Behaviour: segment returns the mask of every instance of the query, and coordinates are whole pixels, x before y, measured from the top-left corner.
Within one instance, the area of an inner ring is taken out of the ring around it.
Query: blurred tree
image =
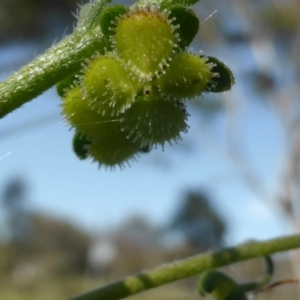
[[[9,241],[0,248],[5,250],[6,256],[5,265],[2,267],[12,274],[17,278],[23,278],[24,266],[28,267],[32,269],[46,270],[46,275],[59,275],[76,274],[83,275],[86,269],[87,254],[91,239],[89,235],[72,224],[63,220],[45,215],[30,213],[30,234],[20,242],[17,245],[15,241]]]
[[[223,246],[223,238],[226,228],[226,224],[219,215],[209,203],[210,199],[206,193],[202,192],[188,192],[184,198],[173,218],[170,225],[170,229],[178,231],[183,235],[187,244],[197,251],[205,251],[212,247],[217,248]]]
[[[44,264],[47,264],[48,269],[59,273],[74,273],[83,274],[85,270],[87,258],[87,254],[91,239],[89,235],[69,222],[61,219],[41,214],[31,214],[32,233],[30,243],[30,256],[41,260],[45,259]]]
[[[88,255],[87,259],[86,272],[89,276],[99,277],[100,276],[108,276],[113,271],[118,253],[117,245],[113,239],[109,234],[98,234],[92,238],[92,241],[88,250]]]
[[[29,233],[30,229],[30,219],[28,209],[28,201],[26,193],[27,193],[27,187],[24,181],[21,177],[16,177],[9,181],[5,187],[2,197],[2,204],[8,220],[8,234],[10,239],[15,243],[21,243],[28,238]]]
[[[114,265],[114,274],[120,276],[140,271],[146,268],[154,267],[163,262],[163,253],[159,238],[159,231],[149,223],[145,217],[136,215],[125,221],[119,228],[116,233],[114,238],[119,254],[116,259]]]
[[[4,189],[2,197],[2,204],[8,220],[9,239],[5,246],[7,252],[6,263],[5,267],[9,270],[13,270],[24,263],[34,261],[33,265],[44,266],[49,272],[62,273],[76,273],[83,274],[86,266],[87,253],[90,242],[90,238],[88,234],[66,221],[39,213],[34,212],[30,209],[28,204],[27,187],[24,181],[21,177],[17,177],[8,182]]]

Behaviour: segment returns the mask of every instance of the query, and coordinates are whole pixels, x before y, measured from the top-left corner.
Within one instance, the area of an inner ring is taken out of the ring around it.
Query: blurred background
[[[182,142],[143,154],[123,170],[108,171],[89,161],[79,161],[72,151],[72,133],[60,115],[60,100],[53,89],[4,118],[0,125],[0,284],[2,298],[8,300],[63,299],[131,273],[191,255],[253,239],[265,239],[299,231],[300,225],[299,189],[300,173],[300,103],[299,99],[300,79],[300,4],[298,0],[203,0],[194,8],[202,23],[198,34],[190,50],[217,57],[232,69],[236,83],[231,91],[223,94],[204,95],[188,106],[190,131],[182,136]],[[76,20],[79,2],[75,0],[2,0],[0,6],[0,80],[4,79],[71,32]],[[195,292],[196,277],[130,298],[138,299],[200,299]],[[275,279],[299,278],[299,253],[295,252],[273,256],[276,262]],[[240,281],[246,281],[262,275],[263,263],[259,259],[230,267],[225,270]],[[295,284],[286,284],[256,295],[255,299],[300,299],[299,286]]]

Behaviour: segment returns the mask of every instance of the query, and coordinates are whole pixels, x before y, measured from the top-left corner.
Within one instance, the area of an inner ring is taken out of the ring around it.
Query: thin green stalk
[[[235,247],[225,248],[219,251],[202,254],[161,266],[155,269],[150,270],[131,276],[108,285],[71,298],[70,300],[118,300],[143,291],[153,288],[178,280],[195,275],[205,271],[217,268],[237,262],[268,255],[278,252],[294,249],[300,247],[300,235],[294,235],[273,239],[261,242],[255,241],[248,242]]]

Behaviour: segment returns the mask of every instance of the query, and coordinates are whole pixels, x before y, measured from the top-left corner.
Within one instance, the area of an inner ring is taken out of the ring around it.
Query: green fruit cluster
[[[190,53],[187,49],[199,29],[199,21],[192,10],[184,6],[171,3],[167,8],[160,3],[152,4],[146,2],[129,8],[121,5],[109,6],[102,13],[99,19],[99,25],[107,41],[107,52],[101,55],[97,53],[87,61],[82,70],[70,78],[58,84],[57,89],[62,99],[62,112],[69,124],[77,130],[73,143],[75,151],[80,158],[91,157],[101,165],[111,168],[117,165],[122,166],[142,150],[180,140],[182,132],[187,132],[188,126],[186,122],[189,115],[186,110],[185,103],[187,99],[192,99],[204,92],[218,92],[228,90],[234,82],[231,72],[224,64],[213,58]]]

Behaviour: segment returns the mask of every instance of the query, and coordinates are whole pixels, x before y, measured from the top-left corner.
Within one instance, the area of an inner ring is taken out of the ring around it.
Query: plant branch
[[[80,13],[78,23],[72,35],[66,37],[58,44],[52,47],[42,55],[38,57],[30,63],[8,78],[0,83],[0,118],[1,118],[44,92],[59,82],[79,71],[82,67],[83,62],[97,52],[103,53],[106,46],[107,42],[102,33],[98,23],[98,18],[102,11],[110,0],[97,0],[83,6]]]
[[[96,28],[84,31],[84,30],[76,31],[58,44],[50,49],[14,74],[5,80],[0,85],[0,118],[11,112],[27,102],[31,100],[64,79],[77,72],[81,67],[84,59],[89,58],[93,53],[102,51],[105,45],[103,35],[97,26]]]
[[[268,255],[278,252],[294,249],[300,247],[300,235],[294,235],[273,239],[261,242],[255,241],[248,242],[235,247],[225,248],[222,250],[204,254],[200,254],[186,259],[181,260],[150,270],[142,272],[136,275],[131,276],[108,285],[71,298],[70,300],[118,300],[143,291],[153,288],[181,279],[195,275],[205,271],[217,268],[237,262]]]

